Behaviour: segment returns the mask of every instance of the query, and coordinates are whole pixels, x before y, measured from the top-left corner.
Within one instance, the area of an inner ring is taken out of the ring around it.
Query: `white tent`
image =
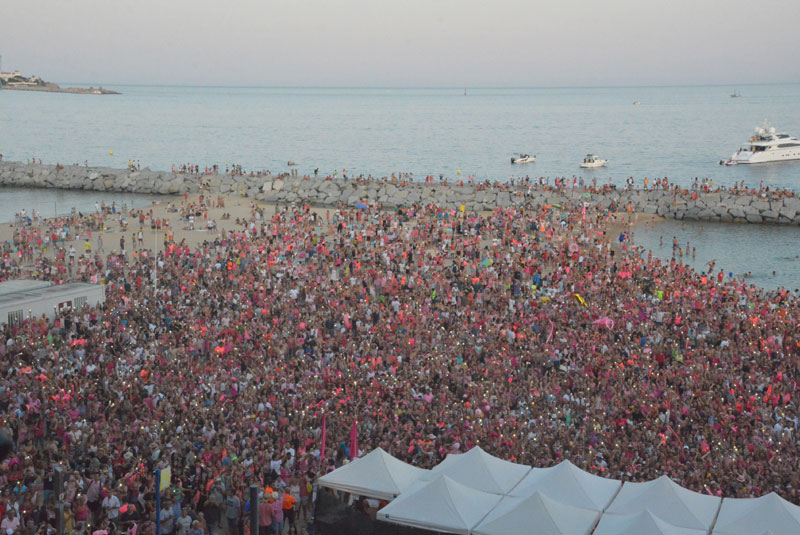
[[[617,496],[606,510],[606,514],[636,514],[647,510],[667,522],[676,526],[681,527],[708,531],[714,521],[720,506],[721,498],[702,494],[685,489],[664,475],[655,480],[638,483],[625,482]]]
[[[760,534],[770,532],[775,535],[800,533],[800,507],[788,502],[773,492],[762,497],[740,499],[724,498],[713,532],[714,535],[745,535]]]
[[[373,498],[392,500],[399,495],[413,483],[423,477],[428,471],[405,463],[395,458],[379,447],[366,455],[355,460],[320,478],[319,482],[322,486]]]
[[[589,535],[600,517],[600,512],[569,506],[551,499],[538,491],[526,497],[504,497],[501,501],[471,533],[478,535],[530,535],[534,526],[536,535]]]
[[[456,482],[445,475],[424,483],[418,482],[384,508],[378,511],[377,518],[384,521],[435,531],[467,535],[502,498],[498,495],[479,491]]]
[[[609,504],[620,489],[622,482],[618,480],[602,478],[584,471],[568,461],[564,461],[555,466],[547,468],[535,468],[524,477],[520,482],[508,495],[515,496],[526,496],[538,491],[559,502],[581,508],[594,510],[602,512]]]
[[[604,514],[593,535],[705,535],[708,530],[699,530],[675,526],[659,518],[649,511],[643,511],[634,515]]]
[[[431,479],[443,475],[447,476],[459,483],[481,491],[497,494],[507,494],[531,470],[530,466],[518,464],[503,460],[493,456],[476,446],[464,454],[450,454],[439,464],[433,468],[427,477]]]

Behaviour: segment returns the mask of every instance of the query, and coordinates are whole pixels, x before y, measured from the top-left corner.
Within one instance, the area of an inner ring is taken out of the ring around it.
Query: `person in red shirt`
[[[273,511],[271,505],[267,500],[265,495],[259,502],[258,510],[259,530],[259,535],[272,535]]]

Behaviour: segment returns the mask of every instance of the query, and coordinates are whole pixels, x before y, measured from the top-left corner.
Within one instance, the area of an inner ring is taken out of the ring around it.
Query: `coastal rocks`
[[[15,162],[0,162],[0,186],[65,189],[173,195],[192,193],[235,195],[273,203],[299,203],[331,207],[344,205],[353,206],[362,203],[390,208],[403,208],[418,204],[433,204],[448,210],[458,210],[462,206],[469,211],[507,208],[527,202],[534,206],[568,207],[582,204],[657,215],[669,218],[689,220],[800,225],[800,198],[793,196],[739,194],[724,191],[708,193],[677,193],[672,190],[610,190],[591,193],[578,188],[558,191],[520,187],[480,187],[442,183],[431,185],[385,181],[360,182],[351,180],[302,178],[289,175],[190,175],[153,171],[149,169],[135,170],[100,167],[27,165]]]
[[[794,220],[797,214],[797,210],[793,207],[787,206],[785,205],[779,209],[779,217],[783,218],[789,221]]]
[[[728,211],[729,215],[733,218],[745,218],[745,213],[743,209],[739,206],[733,206]]]

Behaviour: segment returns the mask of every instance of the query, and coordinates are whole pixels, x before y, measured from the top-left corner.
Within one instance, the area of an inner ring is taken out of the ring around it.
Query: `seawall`
[[[35,165],[13,162],[0,162],[0,186],[174,195],[197,193],[236,195],[277,204],[307,203],[317,206],[355,205],[362,202],[371,205],[380,203],[387,208],[431,203],[446,208],[457,208],[464,205],[467,210],[490,210],[498,206],[508,207],[525,202],[526,198],[534,204],[556,204],[585,202],[594,205],[659,215],[668,218],[684,220],[800,225],[800,197],[772,192],[763,195],[726,191],[693,194],[676,190],[606,190],[598,192],[587,192],[582,189],[556,191],[551,188],[529,188],[520,186],[478,187],[473,185],[405,183],[380,180],[360,183],[352,180],[307,179],[284,176],[187,175],[145,170],[137,171],[99,167]]]

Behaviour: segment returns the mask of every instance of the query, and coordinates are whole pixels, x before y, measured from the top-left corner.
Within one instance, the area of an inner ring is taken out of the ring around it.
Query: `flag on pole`
[[[357,420],[354,419],[351,430],[350,439],[350,460],[352,461],[358,454],[358,449],[357,426]]]
[[[326,442],[326,414],[323,414],[323,418],[321,436],[320,460],[320,466],[322,466],[322,463],[325,458]]]
[[[159,490],[163,491],[169,487],[171,483],[171,468],[172,467],[168,466],[161,470],[160,473]]]

